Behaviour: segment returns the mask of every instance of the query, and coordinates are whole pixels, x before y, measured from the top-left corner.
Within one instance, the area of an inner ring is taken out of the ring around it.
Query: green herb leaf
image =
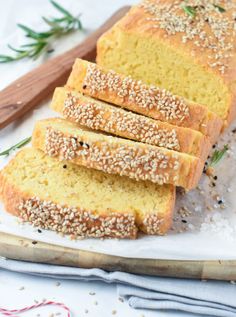
[[[0,55],[0,63],[4,63],[11,62],[16,60],[14,57],[6,55]]]
[[[31,141],[31,137],[30,137],[23,139],[23,140],[4,151],[0,153],[0,156],[8,156],[11,152],[12,151],[13,151],[22,147],[29,143]]]
[[[59,11],[63,14],[69,17],[73,18],[73,17],[70,13],[69,11],[68,11],[60,5],[53,0],[50,1],[53,6]]]
[[[214,7],[217,8],[220,13],[223,13],[227,11],[222,7],[218,5],[213,4]]]
[[[37,40],[44,39],[49,37],[53,34],[52,33],[51,31],[45,32],[37,32],[22,24],[17,24],[19,28],[21,28],[24,32],[25,30],[26,36],[26,37],[33,38],[31,39]]]
[[[229,148],[227,144],[226,144],[222,150],[215,150],[215,151],[212,156],[210,162],[209,167],[212,167],[216,165],[224,156],[228,150]]]
[[[80,15],[74,16],[68,11],[62,7],[57,3],[53,0],[50,0],[51,4],[64,16],[57,18],[48,18],[42,17],[43,21],[49,26],[48,30],[44,32],[38,32],[32,29],[25,25],[21,24],[17,24],[19,28],[25,32],[25,36],[34,40],[30,43],[22,45],[18,48],[10,46],[8,47],[16,54],[12,56],[8,55],[0,55],[0,63],[4,63],[11,62],[27,58],[37,59],[42,53],[46,52],[48,47],[51,47],[51,43],[54,38],[67,34],[73,31],[82,29],[82,25],[80,19]]]
[[[185,13],[192,17],[193,19],[196,15],[196,9],[194,7],[186,5],[182,5],[184,6],[182,7]]]

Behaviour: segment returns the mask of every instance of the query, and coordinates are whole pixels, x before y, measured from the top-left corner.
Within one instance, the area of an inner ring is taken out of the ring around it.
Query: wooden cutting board
[[[183,261],[140,259],[118,257],[62,247],[34,241],[11,235],[0,233],[0,256],[13,259],[36,262],[88,268],[92,268],[96,267],[110,271],[121,271],[133,273],[177,277],[208,279],[236,280],[236,261]],[[96,55],[96,40],[128,11],[129,7],[123,7],[118,11],[102,26],[90,36],[81,44],[60,56],[50,60],[24,76],[20,78],[0,92],[0,129],[17,119],[25,113],[36,106],[44,99],[50,95],[56,87],[64,84],[70,72],[75,59],[77,56],[94,62]]]
[[[0,233],[0,255],[7,258],[27,261],[85,268],[100,268],[109,271],[120,271],[138,274],[153,275],[186,278],[207,279],[232,280],[236,280],[236,261],[183,261],[143,259],[127,258],[114,256],[62,247],[35,241],[7,234]]]
[[[21,77],[0,92],[0,130],[10,123],[19,118],[24,114],[38,105],[42,101],[51,95],[56,87],[64,85],[71,71],[72,66],[76,58],[84,59],[90,61],[95,61],[96,55],[96,43],[99,37],[110,28],[127,13],[130,8],[128,5],[120,9],[116,12],[99,28],[93,33],[87,37],[85,41],[72,49],[57,57],[50,59],[46,62],[25,75]]]

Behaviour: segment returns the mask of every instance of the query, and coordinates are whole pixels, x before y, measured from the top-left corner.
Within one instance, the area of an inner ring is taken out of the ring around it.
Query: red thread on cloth
[[[16,317],[18,317],[17,314],[20,314],[24,312],[30,311],[30,310],[45,306],[49,306],[50,305],[59,307],[63,309],[67,312],[67,317],[72,317],[70,309],[65,305],[62,303],[55,302],[51,301],[43,301],[43,302],[19,309],[15,309],[11,310],[2,308],[0,306],[0,313],[5,316]]]

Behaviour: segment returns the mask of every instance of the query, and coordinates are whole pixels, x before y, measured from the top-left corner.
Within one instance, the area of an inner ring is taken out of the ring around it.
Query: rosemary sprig
[[[223,13],[227,11],[222,7],[218,5],[214,4],[212,5],[216,8],[217,8],[220,13]]]
[[[197,13],[195,8],[192,6],[187,5],[183,5],[182,7],[185,13],[192,17],[193,18],[195,18],[196,14]]]
[[[42,17],[43,21],[49,26],[48,30],[44,32],[38,32],[32,29],[25,25],[21,24],[17,24],[19,28],[25,32],[25,36],[33,40],[31,43],[19,46],[21,48],[15,48],[9,45],[7,46],[16,54],[9,56],[11,55],[0,55],[0,63],[4,63],[9,62],[20,60],[26,58],[30,58],[37,59],[49,46],[52,40],[58,37],[69,33],[75,30],[82,30],[82,25],[80,20],[80,16],[74,16],[68,11],[62,7],[56,2],[54,0],[50,0],[51,4],[63,15],[59,18],[50,18]]]
[[[4,151],[0,153],[0,156],[8,156],[11,152],[24,146],[30,142],[31,141],[31,137],[30,137],[23,139],[23,140]]]
[[[229,148],[227,144],[226,144],[222,150],[215,150],[215,151],[212,156],[209,164],[209,167],[212,167],[216,165],[224,156],[228,150]]]

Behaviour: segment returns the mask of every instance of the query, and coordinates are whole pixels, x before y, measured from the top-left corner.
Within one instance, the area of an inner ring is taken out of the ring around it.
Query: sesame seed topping
[[[176,0],[172,2],[155,2],[151,0],[145,0],[138,6],[143,8],[146,14],[145,20],[149,23],[153,30],[158,29],[164,30],[169,37],[180,34],[183,43],[191,42],[196,48],[200,48],[202,51],[206,51],[207,63],[211,68],[216,69],[221,73],[224,74],[228,67],[230,59],[233,55],[235,48],[236,22],[236,5],[234,1],[230,0],[225,1],[207,0],[190,0],[187,2],[180,0]],[[185,9],[186,7],[191,9],[194,14],[187,14]]]
[[[179,156],[178,152],[171,154],[165,154],[163,150],[153,147],[147,148],[134,145],[132,146],[115,142],[114,144],[111,136],[106,140],[93,141],[91,137],[86,140],[85,141],[86,135],[80,137],[84,139],[82,140],[78,140],[79,137],[65,136],[61,131],[53,130],[52,127],[47,127],[45,139],[45,151],[49,156],[58,157],[62,160],[68,160],[79,159],[81,164],[87,167],[98,169],[110,174],[118,174],[122,176],[127,176],[139,180],[149,180],[155,183],[161,184],[168,183],[178,184],[178,172],[180,168]],[[83,142],[83,146],[79,145],[81,141]]]
[[[160,226],[163,222],[164,220],[159,218],[156,214],[149,214],[151,215],[147,215],[143,222],[146,227],[147,233],[147,234],[152,235],[157,235],[155,234],[162,235],[163,235],[163,233],[160,228]]]
[[[141,109],[149,110],[155,110],[157,116],[158,113],[159,118],[167,121],[178,120],[182,121],[188,117],[189,117],[189,109],[182,98],[172,95],[169,91],[152,86],[148,86],[141,81],[133,80],[130,76],[124,77],[111,70],[107,72],[103,71],[97,64],[89,64],[86,71],[86,75],[84,79],[83,85],[85,85],[87,90],[91,96],[98,97],[100,93],[106,91],[110,94],[112,94],[121,99],[121,103],[128,108],[133,105],[135,105]]]
[[[63,116],[71,119],[75,122],[88,127],[92,129],[105,131],[109,133],[116,134],[120,136],[127,137],[141,142],[168,148],[172,150],[180,150],[180,145],[177,136],[176,130],[172,127],[166,129],[159,127],[158,123],[149,118],[117,108],[111,106],[107,108],[101,104],[87,101],[85,102],[71,93],[68,93],[64,103]]]
[[[132,214],[126,213],[111,213],[107,216],[95,214],[94,212],[80,209],[74,207],[62,206],[50,201],[41,200],[36,197],[29,198],[31,199],[22,200],[18,207],[20,212],[20,216],[23,220],[23,221],[31,223],[33,226],[49,230],[53,230],[59,233],[67,234],[75,237],[94,237],[96,238],[107,237],[126,238],[135,236],[136,231],[135,220],[135,216]]]

